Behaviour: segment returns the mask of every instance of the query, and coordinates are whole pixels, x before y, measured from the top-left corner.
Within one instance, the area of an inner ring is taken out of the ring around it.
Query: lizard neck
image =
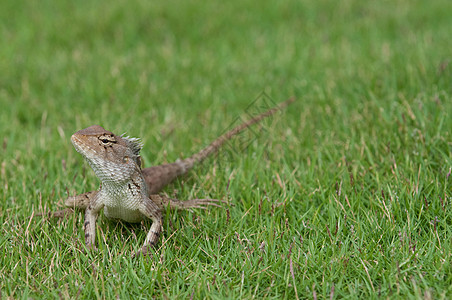
[[[141,174],[137,174],[129,179],[131,180],[119,182],[111,181],[103,181],[99,194],[99,200],[104,206],[104,213],[108,218],[119,219],[132,223],[141,221],[143,219],[143,215],[138,211],[144,200],[149,198],[147,187],[143,177]]]

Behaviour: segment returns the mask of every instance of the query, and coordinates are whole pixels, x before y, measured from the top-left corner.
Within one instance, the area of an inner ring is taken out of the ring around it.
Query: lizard
[[[71,137],[71,141],[76,151],[81,154],[91,167],[101,182],[99,190],[68,197],[65,202],[66,207],[85,209],[84,229],[85,233],[85,244],[88,249],[95,248],[95,227],[98,214],[103,208],[105,217],[132,223],[136,223],[148,217],[153,221],[142,248],[134,255],[146,255],[151,247],[155,246],[159,239],[162,229],[162,213],[166,207],[181,209],[202,208],[209,206],[218,206],[219,200],[211,199],[193,199],[185,201],[174,199],[158,194],[165,186],[180,176],[185,174],[212,154],[217,152],[220,147],[228,140],[248,127],[273,114],[293,102],[295,98],[291,98],[256,116],[221,135],[206,147],[188,158],[171,163],[154,166],[142,169],[140,153],[144,144],[139,139],[115,134],[98,125],[94,125],[76,132]]]

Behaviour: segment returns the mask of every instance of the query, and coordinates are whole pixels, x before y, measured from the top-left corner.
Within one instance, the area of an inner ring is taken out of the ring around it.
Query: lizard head
[[[96,174],[102,182],[119,182],[128,181],[134,173],[141,170],[141,159],[139,154],[142,147],[142,144],[139,139],[123,136],[118,136],[98,125],[94,125],[77,132],[72,135],[71,140],[75,148],[88,162]]]

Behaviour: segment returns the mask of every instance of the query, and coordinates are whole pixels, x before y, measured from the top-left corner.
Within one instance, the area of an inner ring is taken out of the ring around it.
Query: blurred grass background
[[[2,141],[0,183],[0,278],[1,294],[15,298],[71,297],[76,298],[178,297],[189,298],[306,298],[379,297],[448,298],[452,295],[451,246],[451,111],[451,48],[451,1],[288,1],[165,1],[3,1],[0,10],[0,137]],[[223,132],[257,97],[277,102],[294,95],[298,101],[282,114],[266,122],[248,148],[234,154],[234,148],[224,149],[233,156],[225,161],[218,157],[165,190],[181,199],[197,197],[225,198],[234,204],[227,209],[166,215],[164,241],[153,258],[133,260],[128,255],[142,244],[149,224],[138,226],[118,225],[99,217],[99,253],[83,254],[83,213],[59,221],[29,217],[35,212],[57,209],[65,195],[97,188],[98,180],[69,143],[71,133],[96,123],[114,132],[141,137],[145,144],[143,155],[146,166],[168,162],[197,151]]]

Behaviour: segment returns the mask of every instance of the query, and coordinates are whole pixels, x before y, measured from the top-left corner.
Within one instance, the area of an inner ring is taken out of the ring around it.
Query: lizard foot
[[[137,251],[132,253],[132,258],[136,258],[142,255],[144,257],[145,257],[151,254],[149,250],[150,246],[144,246],[139,250]]]
[[[85,247],[84,251],[86,254],[92,252],[90,253],[94,253],[98,251],[99,249],[94,245],[86,245],[86,249]]]
[[[36,213],[35,216],[47,217],[52,218],[63,218],[75,212],[74,211],[74,210],[70,208],[66,208],[66,209],[59,210],[54,212],[40,213]]]

